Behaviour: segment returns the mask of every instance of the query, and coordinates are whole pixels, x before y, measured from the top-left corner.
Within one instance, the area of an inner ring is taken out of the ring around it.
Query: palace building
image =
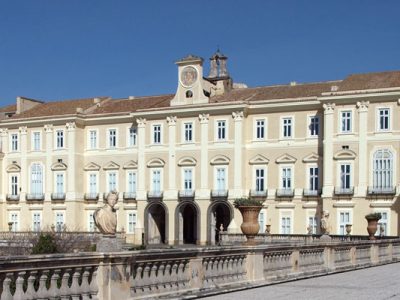
[[[190,55],[177,61],[178,78],[176,94],[120,99],[106,97],[48,102],[22,97],[17,98],[15,105],[0,108],[0,133],[1,141],[0,230],[24,231],[50,228],[86,231],[94,231],[93,212],[104,204],[104,199],[112,189],[120,192],[117,206],[118,230],[125,230],[128,241],[141,243],[143,233],[146,244],[181,244],[185,243],[212,244],[218,242],[218,231],[240,232],[241,214],[231,205],[235,198],[252,197],[265,201],[258,219],[263,233],[268,223],[273,234],[294,234],[319,233],[321,211],[328,211],[332,234],[346,234],[346,224],[352,224],[351,235],[367,234],[365,215],[371,212],[380,212],[382,216],[379,235],[399,235],[400,189],[399,147],[400,143],[400,71],[349,75],[342,80],[255,87],[234,83],[227,69],[227,57],[218,51],[210,59],[210,71],[208,76],[203,75],[203,58]]]

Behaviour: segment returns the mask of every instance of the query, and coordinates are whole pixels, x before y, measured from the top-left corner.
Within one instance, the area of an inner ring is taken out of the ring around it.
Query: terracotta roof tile
[[[16,110],[16,105],[14,104],[15,105],[10,105],[2,107],[0,107],[0,112],[6,113],[11,112],[15,112]]]
[[[358,74],[353,74],[348,76],[340,85],[338,91],[346,91],[353,90],[372,89],[387,88],[396,87],[400,87],[400,71],[391,71],[387,72],[372,73]]]

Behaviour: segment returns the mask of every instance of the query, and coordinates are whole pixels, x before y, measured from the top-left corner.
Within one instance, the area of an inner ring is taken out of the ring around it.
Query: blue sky
[[[15,103],[15,96],[25,96],[46,101],[99,96],[120,97],[174,93],[177,85],[177,72],[174,61],[190,53],[205,57],[208,70],[208,59],[218,46],[229,57],[228,68],[235,81],[254,86],[277,84],[293,81],[304,82],[340,79],[352,73],[394,70],[400,70],[400,1],[394,0],[378,1],[367,0],[319,1],[255,1],[213,0],[131,1],[73,0],[65,1],[43,0],[0,0],[0,105]]]

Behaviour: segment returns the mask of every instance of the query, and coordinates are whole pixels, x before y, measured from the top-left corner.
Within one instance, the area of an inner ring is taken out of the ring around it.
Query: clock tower
[[[171,106],[208,103],[208,98],[205,94],[203,75],[203,59],[200,57],[192,55],[189,55],[177,61],[176,63],[178,67],[178,84],[177,91],[174,98],[171,101]]]

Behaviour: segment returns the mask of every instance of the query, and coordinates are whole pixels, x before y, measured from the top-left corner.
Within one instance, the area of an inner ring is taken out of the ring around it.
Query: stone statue
[[[321,225],[321,233],[324,235],[329,235],[330,233],[329,215],[329,211],[325,210],[322,212]]]
[[[95,224],[101,233],[108,235],[115,235],[116,231],[117,223],[117,217],[115,212],[114,207],[118,200],[118,193],[114,190],[109,193],[107,197],[107,203],[101,208],[99,208],[95,211],[93,216]]]

